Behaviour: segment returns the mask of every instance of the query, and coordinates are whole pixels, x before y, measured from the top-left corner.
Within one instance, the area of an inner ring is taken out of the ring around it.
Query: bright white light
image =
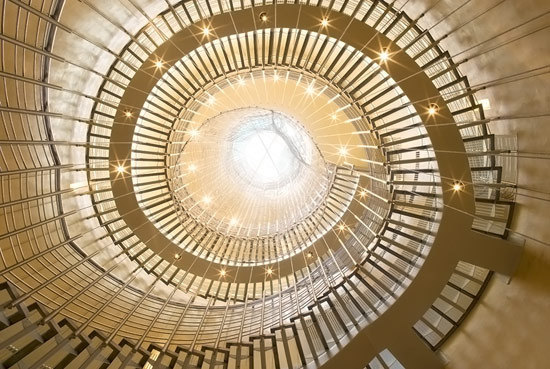
[[[196,171],[197,167],[195,164],[190,164],[188,167],[189,172],[193,173],[194,172]]]
[[[163,63],[161,60],[159,60],[154,63],[156,68],[160,69],[161,67],[162,69]]]
[[[323,18],[322,22],[321,20],[321,24],[323,27],[327,27],[328,25],[328,20],[327,18]]]
[[[280,78],[280,76],[276,73],[274,73],[273,78],[273,79],[276,83]]]
[[[240,86],[244,86],[245,84],[245,80],[241,77],[238,78],[238,83]]]
[[[279,187],[292,181],[302,167],[308,163],[311,148],[307,137],[290,118],[280,114],[275,115],[268,114],[261,116],[257,116],[239,128],[234,134],[234,141],[232,145],[232,158],[237,171],[247,182],[256,187],[266,189]]]
[[[362,189],[359,194],[361,198],[363,198],[367,196],[367,191],[363,189]]]
[[[224,277],[225,275],[226,277],[226,272],[223,268],[221,271],[220,269],[220,276]]]
[[[381,62],[382,60],[383,62],[388,60],[389,58],[389,53],[385,50],[383,51],[379,54]]]
[[[205,195],[204,197],[203,195],[202,202],[205,203],[207,205],[211,203],[212,200],[210,196]]]
[[[273,274],[273,270],[270,268],[269,267],[266,271],[266,272],[268,275],[272,275]]]
[[[459,182],[455,182],[452,187],[455,192],[457,191],[461,191],[462,190],[464,186],[463,183]]]
[[[125,171],[125,170],[124,166],[120,165],[118,166],[117,167],[117,172],[120,173],[124,173]]]
[[[209,96],[208,101],[207,99],[207,103],[208,105],[212,105],[214,104],[216,100],[214,96]]]
[[[207,36],[210,34],[210,29],[208,27],[204,27],[203,30],[202,29],[204,35]]]
[[[344,224],[340,224],[338,227],[338,230],[343,231],[345,230],[346,226]]]
[[[334,113],[331,115],[331,119],[333,120],[337,120],[338,117],[336,113]]]
[[[338,152],[340,156],[347,156],[348,154],[348,149],[345,147],[340,147]]]
[[[128,118],[132,117],[132,115],[133,115],[131,111],[127,111],[123,114]]]
[[[179,253],[176,253],[174,256],[175,259],[179,259],[181,257]]]
[[[306,93],[310,95],[314,94],[315,90],[313,84],[310,84],[306,89]]]
[[[238,221],[236,218],[231,218],[229,224],[230,226],[234,226],[237,225]]]
[[[188,131],[188,132],[191,137],[195,137],[199,135],[199,131],[196,129],[192,129]]]

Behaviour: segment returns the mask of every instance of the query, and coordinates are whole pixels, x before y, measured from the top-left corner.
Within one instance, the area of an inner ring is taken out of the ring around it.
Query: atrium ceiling
[[[1,0],[0,142],[0,367],[29,368],[358,368],[541,368],[549,365],[544,342],[550,342],[550,231],[548,227],[550,138],[550,3],[546,0],[394,0],[290,1],[210,0]]]

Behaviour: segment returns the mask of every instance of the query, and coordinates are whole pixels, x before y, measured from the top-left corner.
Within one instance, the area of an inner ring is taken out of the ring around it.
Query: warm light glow
[[[266,272],[268,275],[272,275],[273,274],[273,270],[270,268],[269,267],[266,271]]]
[[[206,37],[207,36],[210,34],[210,29],[208,27],[204,27],[203,29],[203,33]]]
[[[132,117],[132,115],[133,115],[131,111],[127,111],[123,114],[128,118]]]
[[[334,113],[331,115],[331,119],[333,120],[337,120],[338,117],[336,113]]]
[[[363,189],[362,189],[359,194],[361,198],[363,198],[367,196],[367,191]]]
[[[196,129],[190,129],[192,130],[188,130],[190,131],[188,132],[190,136],[195,137],[199,135],[199,131]]]
[[[208,205],[209,204],[210,204],[212,200],[211,197],[206,195],[207,196],[203,196],[202,201],[203,202]]]
[[[245,80],[241,77],[238,78],[238,83],[240,86],[244,86],[245,84]]]
[[[321,22],[321,24],[323,27],[327,27],[329,22],[328,23],[328,19],[327,18],[323,18]]]
[[[459,181],[455,182],[454,183],[452,187],[454,191],[460,191],[464,188],[464,184],[461,182],[457,182]]]
[[[160,69],[161,67],[162,69],[163,63],[161,60],[159,60],[154,63],[156,68]]]
[[[431,104],[428,109],[428,114],[432,116],[436,114],[438,110],[438,106],[435,104]]]
[[[221,271],[220,269],[220,276],[224,277],[225,275],[226,277],[226,272],[223,268]]]
[[[346,156],[348,155],[348,151],[346,147],[340,147],[338,151],[339,155],[342,156]]]
[[[116,167],[116,169],[118,173],[124,173],[125,171],[125,170],[124,166],[120,165]]]
[[[179,253],[176,253],[174,256],[175,259],[179,259],[181,257]]]
[[[197,168],[195,164],[190,164],[188,168],[189,170],[189,172],[195,172]]]
[[[268,18],[267,13],[263,12],[260,15],[260,20],[263,22],[267,22]]]
[[[340,231],[344,231],[346,227],[344,224],[340,224],[338,227],[339,232]]]
[[[307,253],[307,258],[312,258],[313,256],[314,255],[310,252]]]
[[[275,72],[273,76],[273,79],[276,83],[280,78],[280,76]]]
[[[383,61],[383,62],[388,60],[389,58],[389,53],[385,50],[383,50],[379,55],[381,61]]]
[[[310,84],[306,89],[306,93],[310,95],[312,95],[315,91],[314,86],[313,88],[313,84]]]
[[[207,101],[208,106],[209,105],[213,105],[214,104],[216,100],[214,96],[210,96]]]
[[[229,225],[232,226],[233,226],[237,225],[238,221],[236,218],[231,218]]]

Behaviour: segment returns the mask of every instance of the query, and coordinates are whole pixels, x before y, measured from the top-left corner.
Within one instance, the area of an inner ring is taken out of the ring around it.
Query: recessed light
[[[432,116],[436,114],[438,112],[439,108],[437,104],[430,104],[428,108],[428,114]]]
[[[273,272],[272,268],[268,268],[266,271],[267,275],[272,275],[273,273]]]
[[[125,111],[124,113],[125,117],[130,118],[131,118],[133,114],[132,113],[132,112],[128,110],[129,111]]]
[[[382,62],[384,62],[388,60],[389,58],[389,54],[387,50],[384,50],[380,52],[379,57]]]
[[[212,203],[210,202],[212,201],[210,196],[205,195],[204,197],[203,195],[202,202],[203,202],[208,205],[208,204]]]
[[[175,259],[180,259],[181,255],[178,253],[177,252],[174,256]]]
[[[348,155],[348,151],[346,147],[340,147],[338,151],[339,155],[342,156],[346,156]]]
[[[226,277],[226,271],[223,269],[221,269],[220,272],[220,276],[224,277],[225,275]]]
[[[116,169],[118,173],[124,173],[125,171],[125,170],[124,166],[120,165],[116,167]]]
[[[159,69],[163,67],[163,63],[162,60],[158,60],[154,63],[155,65],[155,67]]]
[[[202,31],[205,36],[208,36],[210,33],[210,29],[208,27],[204,27]]]
[[[191,172],[195,172],[197,168],[195,164],[190,164],[188,167],[189,171]]]
[[[463,183],[459,181],[455,181],[452,186],[452,187],[455,192],[462,191],[464,189],[464,185]]]
[[[260,20],[263,22],[267,22],[268,18],[267,14],[266,12],[262,12],[261,14],[260,12]]]
[[[327,27],[329,23],[327,18],[323,18],[321,22],[321,24],[323,27]]]

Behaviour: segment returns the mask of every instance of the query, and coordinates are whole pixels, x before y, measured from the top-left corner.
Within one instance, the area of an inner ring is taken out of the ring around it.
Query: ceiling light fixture
[[[221,269],[220,272],[220,276],[225,277],[227,272],[223,269]]]
[[[204,27],[202,31],[204,36],[209,36],[210,34],[210,29],[208,27]]]
[[[333,120],[337,120],[338,117],[336,113],[332,113],[334,114],[331,114],[331,119]]]
[[[188,131],[188,132],[191,137],[195,137],[199,135],[199,131],[196,129],[192,129]]]
[[[154,63],[156,68],[159,69],[163,67],[163,62],[162,60],[158,60]]]
[[[190,164],[188,168],[190,173],[191,171],[192,173],[196,171],[197,168],[195,164]]]
[[[455,181],[452,186],[452,188],[455,192],[462,191],[464,189],[464,185],[463,183],[459,181]]]
[[[437,104],[430,104],[428,110],[428,114],[431,116],[435,115],[438,112],[439,108]]]
[[[208,205],[209,204],[210,204],[212,200],[210,196],[205,195],[204,197],[203,195],[202,202],[203,202]]]
[[[132,113],[132,112],[128,110],[124,112],[125,117],[130,118],[131,118],[133,114]]]
[[[122,173],[121,174],[125,172],[125,169],[123,165],[118,165],[116,169],[118,173]]]
[[[348,151],[346,147],[340,147],[338,151],[338,152],[340,156],[344,156],[344,157],[348,155]]]
[[[261,14],[260,12],[260,20],[263,22],[267,22],[268,18],[267,14],[266,12],[262,12]]]
[[[273,272],[272,268],[267,268],[266,272],[268,276],[269,275],[272,275],[273,273]]]
[[[181,255],[178,253],[177,252],[174,256],[175,259],[180,259]]]
[[[379,55],[380,60],[383,62],[387,61],[389,58],[389,54],[387,50],[382,50]]]

